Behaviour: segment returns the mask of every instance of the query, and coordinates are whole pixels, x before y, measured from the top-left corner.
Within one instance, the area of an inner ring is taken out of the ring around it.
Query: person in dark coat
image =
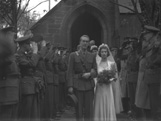
[[[146,26],[148,25],[144,26],[144,31],[141,36],[142,44],[142,54],[141,58],[146,60],[145,63],[144,75],[142,76],[145,77],[141,80],[139,85],[137,85],[138,87],[136,98],[136,105],[144,110],[146,114],[146,118],[151,118],[154,120],[159,120],[161,119],[160,115],[161,115],[161,107],[160,84],[160,80],[161,58],[161,54],[160,45],[161,45],[160,41],[160,37],[159,32],[161,31],[157,28],[152,26]],[[138,82],[139,84],[139,79]]]
[[[66,89],[66,77],[67,65],[66,61],[67,62],[66,58],[66,54],[64,50],[64,48],[62,48],[61,53],[61,54],[58,65],[59,71],[59,81],[60,89],[59,87],[60,91],[59,89],[60,93],[60,111],[63,112],[64,112],[65,104],[65,99],[66,93],[65,95]]]
[[[53,50],[53,46],[49,44],[51,43],[49,41],[46,46],[47,50],[45,57],[44,55],[45,60],[46,72],[46,81],[47,85],[46,90],[44,102],[44,108],[43,112],[44,118],[48,119],[52,119],[53,118],[53,114],[55,109],[53,108],[55,108],[54,105],[54,94],[55,96],[54,91],[54,77],[53,70],[52,61],[54,53]]]
[[[9,27],[0,30],[0,119],[1,121],[5,120],[10,121],[16,121],[17,119],[18,110],[19,98],[19,80],[20,74],[18,66],[16,60],[15,51],[16,53],[16,46],[14,42],[14,36],[13,27]]]
[[[57,47],[56,47],[54,51],[54,57],[52,61],[53,62],[53,66],[54,72],[53,71],[54,75],[54,91],[55,95],[54,93],[55,98],[53,99],[55,99],[54,102],[55,104],[54,105],[56,106],[56,110],[55,119],[59,119],[61,115],[61,110],[60,95],[61,97],[60,92],[60,82],[59,77],[60,79],[59,74],[59,61],[61,56],[60,55],[60,50],[59,49],[61,48]]]
[[[25,119],[30,121],[31,120],[40,119],[40,106],[39,93],[39,89],[41,88],[39,84],[41,84],[41,79],[37,78],[36,74],[35,76],[36,68],[36,67],[40,58],[40,57],[38,54],[38,47],[36,42],[32,42],[30,41],[33,35],[27,35],[27,36],[19,38],[16,41],[19,43],[20,47],[17,53],[18,55],[17,59],[21,74],[20,87],[21,85],[21,100],[19,108],[19,117],[22,121],[23,120]],[[31,47],[30,45],[31,42]]]
[[[47,105],[45,103],[46,98],[45,95],[47,91],[47,72],[45,62],[45,58],[47,51],[46,42],[41,35],[34,35],[34,37],[32,37],[31,41],[33,41],[37,43],[38,45],[38,54],[40,58],[35,69],[35,76],[42,81],[41,82],[41,83],[38,85],[42,88],[36,91],[39,91],[38,94],[40,101],[40,114],[41,114],[40,118],[43,119],[49,118],[49,116],[47,118],[46,115],[47,117],[46,113],[48,113],[48,116],[49,114],[49,112],[46,112],[49,110],[49,106],[48,108]],[[44,109],[47,108],[47,110]]]
[[[135,105],[135,100],[136,88],[138,77],[139,65],[139,61],[138,46],[138,39],[136,38],[130,38],[130,46],[131,50],[128,57],[127,62],[127,73],[128,89],[130,101],[131,115],[131,116],[137,118],[141,117],[140,116],[140,111]]]
[[[93,104],[94,92],[94,88],[95,84],[94,83],[94,79],[93,79],[96,75],[96,62],[95,55],[87,51],[87,49],[89,42],[89,37],[86,35],[84,35],[80,37],[80,50],[76,52],[73,52],[70,54],[67,73],[67,78],[68,84],[69,90],[68,88],[69,93],[73,93],[73,88],[78,99],[78,103],[76,107],[76,118],[78,121],[82,121],[83,119],[86,121],[90,121],[92,120],[93,110]]]
[[[131,49],[129,45],[129,37],[127,37],[126,39],[125,37],[125,42],[123,43],[121,49],[120,58],[121,62],[120,60],[121,65],[120,76],[119,74],[120,78],[120,81],[122,96],[123,111],[124,110],[122,113],[126,113],[126,114],[130,112],[129,96],[128,86],[127,73],[127,59],[129,55],[129,53]]]

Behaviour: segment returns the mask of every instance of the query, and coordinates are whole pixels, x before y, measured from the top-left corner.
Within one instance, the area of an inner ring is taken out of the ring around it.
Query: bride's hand
[[[83,78],[87,79],[92,75],[89,73],[84,73],[82,76]]]

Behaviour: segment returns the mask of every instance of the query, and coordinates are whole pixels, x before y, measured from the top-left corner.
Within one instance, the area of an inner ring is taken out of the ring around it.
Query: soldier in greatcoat
[[[21,88],[21,100],[19,108],[19,118],[22,120],[26,119],[27,120],[32,120],[39,119],[40,117],[40,106],[39,95],[39,91],[41,84],[42,80],[35,75],[38,62],[40,58],[40,57],[38,54],[38,47],[36,42],[31,42],[31,38],[33,37],[32,33],[31,35],[27,35],[23,37],[17,39],[16,42],[18,42],[20,47],[17,53],[18,55],[17,59],[19,66],[21,74],[20,84]]]
[[[161,98],[159,93],[160,79],[161,58],[160,49],[160,43],[159,32],[160,30],[155,27],[149,26],[145,25],[147,26],[144,26],[144,31],[141,36],[142,46],[142,56],[140,63],[144,66],[143,70],[141,65],[139,71],[139,74],[142,72],[142,75],[139,75],[137,88],[136,99],[136,106],[140,107],[140,108],[144,109],[145,115],[146,113],[146,118],[151,118],[158,121],[161,113],[160,108],[161,110],[161,103],[160,105]],[[144,59],[144,63],[141,63],[143,61]]]
[[[14,42],[14,37],[15,33],[13,31],[13,27],[9,27],[0,30],[0,119],[1,121],[6,120],[8,121],[17,120],[18,108],[20,94],[19,89],[19,80],[20,74],[18,66],[16,60],[15,51],[16,53],[16,46]]]
[[[95,55],[87,51],[88,44],[89,42],[89,37],[86,35],[84,35],[80,37],[80,50],[76,52],[73,52],[70,54],[69,61],[68,65],[67,78],[69,90],[70,93],[73,93],[73,88],[78,99],[78,103],[76,107],[76,117],[78,121],[82,121],[83,119],[86,121],[90,121],[92,120],[93,108],[94,89],[95,84],[93,79],[96,75],[96,62]]]

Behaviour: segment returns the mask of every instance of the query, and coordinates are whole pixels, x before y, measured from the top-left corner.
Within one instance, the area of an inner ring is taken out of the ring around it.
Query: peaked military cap
[[[14,32],[14,27],[13,26],[9,26],[11,27],[2,28],[0,31],[4,33],[9,32],[9,31]]]
[[[31,41],[38,42],[42,41],[43,40],[43,36],[41,35],[37,35],[39,34],[35,35],[31,38]]]
[[[122,44],[121,48],[128,48],[128,46],[130,43],[130,37],[125,37],[124,40],[125,40]]]
[[[33,35],[31,34],[32,35],[27,35],[23,37],[21,37],[15,40],[15,42],[20,42],[31,41],[31,39]]]
[[[160,30],[157,28],[153,26],[151,26],[145,25],[144,28],[145,29],[149,31],[159,32]]]

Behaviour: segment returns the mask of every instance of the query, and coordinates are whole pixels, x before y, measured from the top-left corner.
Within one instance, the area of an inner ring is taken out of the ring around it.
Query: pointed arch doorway
[[[79,43],[80,36],[84,35],[88,35],[90,38],[90,40],[95,40],[96,45],[100,45],[101,44],[102,36],[102,29],[101,25],[97,19],[96,17],[95,17],[91,14],[87,12],[84,13],[79,15],[73,23],[72,25],[70,35],[71,33],[71,39],[72,43],[71,44],[72,50],[76,50],[76,48]]]
[[[107,43],[108,43],[107,41],[109,36],[107,30],[108,32],[107,24],[107,20],[106,18],[101,11],[101,10],[98,9],[98,7],[93,7],[95,6],[88,4],[90,3],[86,3],[76,7],[67,15],[65,20],[64,21],[62,29],[62,37],[61,35],[62,40],[66,40],[64,44],[72,51],[75,51],[79,42],[80,37],[85,34],[89,36],[91,40],[95,40],[96,45],[100,45],[102,42]]]

